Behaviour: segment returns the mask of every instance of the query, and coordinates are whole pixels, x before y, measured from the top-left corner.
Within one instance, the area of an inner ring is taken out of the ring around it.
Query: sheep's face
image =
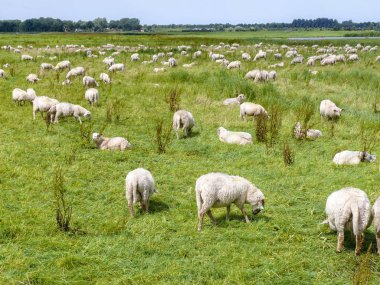
[[[259,189],[256,188],[249,191],[248,190],[247,197],[247,201],[252,207],[252,214],[255,215],[264,210],[265,198],[263,194]]]
[[[86,118],[90,120],[91,119],[91,115],[90,111],[86,111],[83,116]]]
[[[97,140],[101,137],[101,134],[97,133],[93,133],[92,136],[92,140],[96,141]]]
[[[370,153],[365,152],[364,155],[364,159],[362,160],[369,162],[374,162],[376,160],[376,156],[374,155],[368,154]]]
[[[342,110],[343,109],[337,107],[333,109],[333,111],[336,116],[340,116],[340,114]]]
[[[239,96],[238,94],[237,100],[241,103],[245,101],[246,99],[245,95],[244,94],[240,94]]]

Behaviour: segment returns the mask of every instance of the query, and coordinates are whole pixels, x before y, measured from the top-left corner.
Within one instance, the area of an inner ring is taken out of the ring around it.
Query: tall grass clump
[[[91,122],[87,124],[80,124],[80,142],[82,146],[88,146],[90,145],[92,140],[93,126],[94,125],[93,122]]]
[[[313,116],[315,111],[314,109],[315,109],[312,103],[308,98],[304,98],[301,103],[301,104],[297,109],[297,122],[301,122],[301,129],[299,130],[299,134],[297,134],[293,133],[296,139],[301,140],[305,139],[306,137],[307,130],[311,128],[312,126],[311,120]]]
[[[70,226],[72,213],[72,204],[68,203],[66,197],[65,198],[66,190],[64,187],[64,177],[62,167],[57,167],[53,178],[52,185],[53,192],[55,197],[56,211],[56,220],[58,228],[63,232],[67,232],[71,230]]]
[[[295,160],[295,153],[290,147],[288,143],[287,142],[284,144],[283,153],[283,158],[285,165],[290,165],[294,164]]]
[[[267,150],[270,148],[272,148],[277,141],[280,133],[280,129],[282,124],[282,111],[278,105],[274,105],[270,107],[269,112],[270,110],[269,124],[268,128],[267,128],[269,132],[269,137],[267,136],[266,146]]]
[[[109,103],[107,104],[106,109],[105,115],[106,117],[106,122],[120,122],[121,118],[121,110],[122,104],[120,99],[116,98]]]
[[[169,105],[169,109],[171,112],[175,112],[179,110],[180,108],[180,103],[181,99],[180,92],[178,88],[173,88],[169,93],[166,100]]]
[[[171,139],[171,133],[172,129],[171,126],[165,128],[165,124],[163,119],[160,119],[156,121],[155,130],[155,140],[157,149],[157,153],[160,154],[165,153],[170,143]]]
[[[256,140],[259,142],[263,142],[264,144],[267,140],[267,134],[268,130],[267,125],[267,116],[264,114],[259,114],[261,115],[257,116],[255,120],[256,124],[256,131],[255,129]]]
[[[358,261],[355,267],[355,270],[352,277],[352,284],[355,285],[362,285],[371,284],[372,270],[370,264],[371,250],[372,244],[371,244],[368,249],[366,254],[364,256],[361,261]]]

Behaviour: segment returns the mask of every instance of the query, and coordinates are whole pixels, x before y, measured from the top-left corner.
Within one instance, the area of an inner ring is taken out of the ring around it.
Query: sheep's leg
[[[140,205],[141,207],[143,212],[147,212],[146,209],[146,204],[142,201],[140,201]]]
[[[133,219],[134,216],[134,210],[133,203],[128,203],[128,207],[130,215]]]
[[[35,121],[36,113],[35,115],[36,112],[33,108],[33,118]]]
[[[213,224],[216,225],[217,223],[215,219],[212,214],[211,210],[209,210],[208,209],[207,214],[210,218]]]
[[[81,125],[82,123],[81,118],[78,116],[77,118],[79,121]]]
[[[198,231],[201,231],[203,226],[203,222],[204,216],[205,213],[201,211],[198,213],[199,222],[198,225]]]
[[[380,233],[379,231],[376,235],[377,247],[378,252],[377,250],[377,252],[380,256]]]
[[[343,248],[344,236],[344,232],[339,232],[338,235],[338,241],[337,248],[337,252],[342,252]]]
[[[175,130],[176,132],[177,141],[179,138],[178,129]]]
[[[356,236],[356,242],[355,255],[359,255],[362,247],[364,235],[361,233],[357,235]]]
[[[243,205],[239,207],[245,219],[246,223],[250,223],[250,221],[247,215],[246,211],[244,207],[244,205]]]
[[[229,221],[230,210],[231,206],[229,204],[226,208],[226,221]]]

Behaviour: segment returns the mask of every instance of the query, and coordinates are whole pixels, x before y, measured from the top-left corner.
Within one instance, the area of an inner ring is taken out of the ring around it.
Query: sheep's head
[[[374,155],[369,154],[368,152],[364,152],[363,154],[363,158],[362,161],[373,162],[376,160],[376,156]]]
[[[224,128],[223,127],[219,127],[217,131],[219,137],[225,133],[226,132],[228,131]]]
[[[341,112],[343,109],[336,107],[334,108],[333,109],[334,115],[339,116],[340,116]]]
[[[237,97],[238,102],[241,103],[245,101],[246,99],[246,98],[244,94],[239,94]]]
[[[252,214],[255,215],[264,210],[265,198],[262,192],[257,188],[253,186],[252,188],[248,190],[247,196],[247,200],[246,200],[252,207]]]
[[[86,110],[83,116],[88,119],[91,120],[91,112],[87,110]]]
[[[101,142],[103,139],[103,135],[100,133],[93,133],[92,136],[92,140],[95,142]]]

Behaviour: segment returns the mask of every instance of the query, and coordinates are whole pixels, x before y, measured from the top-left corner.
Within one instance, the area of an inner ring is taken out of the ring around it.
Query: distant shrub
[[[267,140],[267,131],[268,133],[267,124],[267,116],[266,118],[265,114],[262,114],[258,116],[257,116],[255,120],[256,124],[256,128],[255,132],[256,138],[258,142],[264,142],[264,144]]]
[[[292,150],[288,144],[289,143],[285,143],[284,145],[283,152],[283,158],[285,165],[290,165],[294,164],[295,160],[295,154],[293,150]]]
[[[176,88],[175,88],[171,90],[166,100],[168,102],[170,111],[173,112],[175,112],[179,110],[180,108],[180,91]]]
[[[171,133],[172,129],[170,125],[168,128],[165,128],[164,120],[163,119],[159,119],[156,123],[155,130],[155,140],[157,148],[157,153],[160,154],[165,153],[170,143],[171,139]]]
[[[119,122],[121,119],[121,112],[122,104],[120,99],[116,98],[109,103],[107,104],[106,109],[106,115],[105,113],[106,118],[106,122]]]

